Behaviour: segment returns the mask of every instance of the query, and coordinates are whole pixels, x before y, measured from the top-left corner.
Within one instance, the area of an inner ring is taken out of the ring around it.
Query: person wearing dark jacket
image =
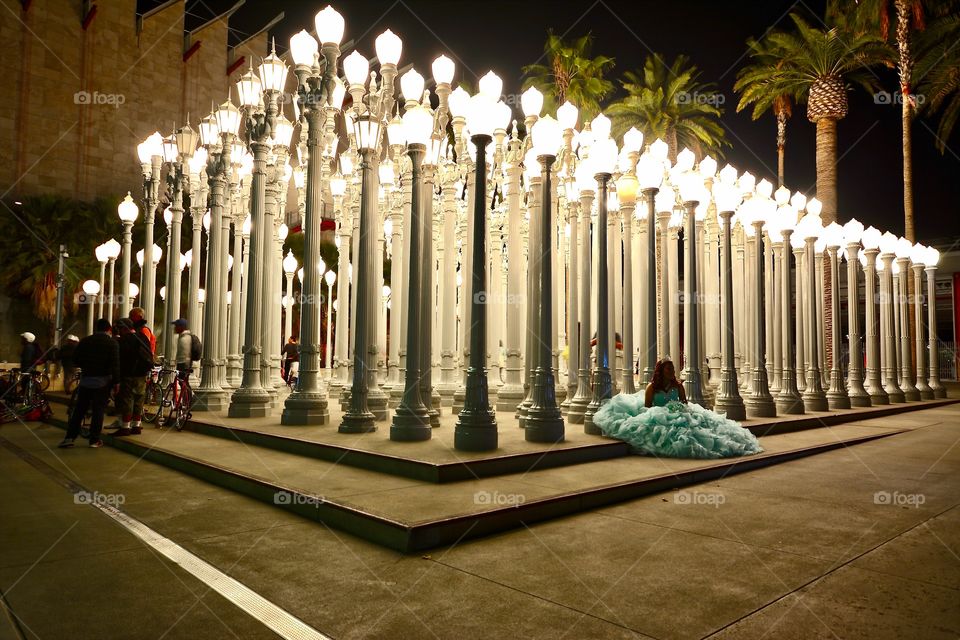
[[[118,398],[118,409],[122,417],[122,427],[114,432],[113,436],[122,436],[137,435],[141,433],[141,421],[146,389],[146,379],[153,366],[153,355],[149,338],[141,330],[144,324],[134,323],[127,319],[121,319],[120,324],[119,356],[120,360],[120,392]]]
[[[74,355],[74,362],[82,369],[81,378],[78,385],[78,398],[72,413],[68,419],[68,427],[66,436],[59,446],[63,448],[72,447],[81,430],[83,419],[88,410],[92,412],[89,440],[90,446],[96,448],[103,446],[100,436],[103,424],[105,409],[108,401],[111,388],[119,378],[119,346],[110,334],[110,323],[104,319],[98,319],[95,325],[95,333],[82,339],[77,346]]]

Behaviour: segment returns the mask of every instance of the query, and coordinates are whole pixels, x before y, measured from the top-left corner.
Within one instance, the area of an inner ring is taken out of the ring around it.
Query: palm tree
[[[679,148],[688,147],[700,157],[709,154],[720,154],[722,148],[730,145],[725,137],[725,130],[719,121],[723,99],[712,84],[700,81],[700,70],[684,55],[678,55],[669,66],[662,55],[654,53],[647,57],[642,70],[626,72],[621,83],[627,95],[621,100],[609,106],[607,112],[612,119],[614,132],[619,135],[631,127],[637,127],[650,140],[661,138],[668,144],[670,161],[675,161]]]
[[[544,105],[547,111],[554,111],[567,100],[579,108],[582,122],[591,119],[600,111],[600,103],[614,88],[613,83],[604,77],[614,67],[614,59],[606,56],[590,57],[593,40],[591,33],[567,42],[549,30],[544,48],[544,57],[546,64],[527,65],[522,69],[525,76],[524,89],[534,86],[544,94]]]
[[[847,115],[849,107],[847,93],[851,84],[859,85],[869,91],[876,91],[879,82],[869,68],[878,64],[890,64],[891,52],[883,40],[871,33],[853,33],[839,27],[820,29],[813,27],[797,14],[791,14],[797,33],[775,32],[768,36],[772,54],[782,60],[782,64],[768,67],[765,72],[750,81],[767,85],[766,93],[770,95],[806,95],[808,119],[816,124],[816,152],[817,196],[823,205],[821,214],[825,223],[834,222],[837,216],[837,150],[837,123]]]
[[[896,23],[893,39],[897,48],[897,67],[899,79],[902,122],[902,137],[905,237],[913,242],[915,237],[912,177],[912,142],[911,125],[918,106],[911,85],[915,59],[911,51],[911,35],[913,31],[922,31],[925,27],[925,6],[931,2],[923,0],[831,0],[827,12],[828,18],[835,14],[839,20],[845,20],[856,30],[876,33],[885,41],[890,40],[891,8],[895,14]]]
[[[756,120],[770,109],[774,113],[777,125],[778,186],[784,186],[786,133],[787,123],[792,114],[793,103],[801,103],[806,97],[805,92],[801,91],[790,94],[770,92],[770,86],[767,81],[771,73],[777,71],[782,65],[786,64],[786,60],[778,55],[773,44],[767,37],[759,41],[752,38],[747,41],[753,63],[741,69],[734,87],[742,95],[737,107],[738,112],[753,104],[752,119]]]
[[[924,34],[918,39],[916,71],[919,95],[924,96],[925,100],[921,107],[928,114],[941,112],[936,133],[936,147],[943,154],[947,148],[947,143],[960,116],[960,15],[953,14],[932,21]]]

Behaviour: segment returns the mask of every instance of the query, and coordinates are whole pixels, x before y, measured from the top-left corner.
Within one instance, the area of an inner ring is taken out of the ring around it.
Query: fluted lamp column
[[[931,247],[926,250],[926,254],[924,262],[925,266],[924,270],[927,276],[928,328],[928,350],[929,376],[928,383],[934,394],[934,398],[947,398],[946,389],[941,383],[939,376],[939,355],[937,339],[935,283],[937,266],[941,255],[937,249]]]
[[[906,401],[904,394],[899,386],[897,339],[894,328],[895,316],[895,296],[893,288],[893,266],[896,254],[897,237],[887,230],[879,239],[880,256],[883,266],[881,278],[880,310],[885,320],[881,325],[883,330],[882,341],[884,370],[882,372],[883,385],[890,403],[901,403]]]
[[[910,256],[911,268],[913,272],[915,301],[914,302],[914,324],[916,328],[915,339],[916,375],[916,386],[921,400],[934,400],[934,391],[929,385],[926,374],[926,347],[924,339],[923,298],[922,292],[923,286],[923,273],[929,249],[919,244],[913,245]]]
[[[540,303],[537,316],[539,322],[537,344],[539,355],[533,375],[533,386],[532,403],[527,413],[525,425],[525,440],[532,442],[560,442],[564,440],[564,422],[556,401],[556,391],[552,360],[553,333],[552,326],[553,297],[551,293],[553,274],[553,263],[551,239],[552,232],[553,168],[557,151],[562,143],[562,134],[559,123],[549,115],[538,119],[532,128],[533,151],[541,165],[541,196],[540,219],[530,223],[540,225],[540,251],[536,259],[540,261],[539,277]]]
[[[155,132],[137,147],[137,151],[143,172],[145,209],[144,224],[144,257],[140,288],[142,293],[141,298],[145,318],[149,327],[154,327],[156,264],[153,254],[154,240],[154,225],[156,210],[159,200],[159,185],[163,155],[163,138],[159,132]],[[122,313],[125,318],[127,313]]]
[[[132,227],[139,214],[139,210],[129,191],[118,206],[118,215],[123,226],[122,236],[120,310],[120,317],[127,317],[131,308],[130,279],[132,243]]]
[[[783,305],[781,316],[782,362],[781,386],[775,401],[778,414],[793,415],[803,414],[805,410],[797,385],[797,367],[803,367],[802,355],[798,344],[794,342],[794,322],[791,316],[794,309],[794,295],[793,288],[794,278],[791,272],[792,238],[797,221],[797,214],[794,206],[786,205],[778,210],[777,225],[782,235],[783,247],[780,273]],[[802,309],[799,298],[796,305],[796,313],[799,320]],[[799,258],[795,269],[800,270]],[[804,202],[806,198],[800,195]]]
[[[806,411],[825,411],[829,408],[826,396],[822,386],[822,378],[818,356],[818,342],[820,338],[817,319],[814,313],[816,296],[821,294],[816,273],[815,244],[823,230],[822,222],[819,216],[819,202],[814,198],[807,203],[807,213],[798,224],[797,231],[805,241],[805,259],[807,291],[810,307],[805,326],[808,352],[810,356],[806,368],[805,386],[802,397]]]
[[[879,319],[877,313],[877,274],[876,269],[881,233],[872,226],[864,231],[861,238],[863,247],[861,258],[864,270],[865,286],[865,340],[866,364],[865,389],[873,406],[889,404],[889,398],[882,384],[880,361],[881,346],[878,331]]]
[[[496,417],[489,404],[487,373],[485,366],[487,350],[486,342],[487,328],[486,290],[487,284],[486,257],[487,219],[486,213],[487,193],[487,149],[496,125],[494,114],[495,96],[482,92],[470,98],[467,108],[467,125],[472,133],[471,140],[476,149],[475,178],[470,222],[473,226],[470,276],[472,285],[466,288],[470,293],[469,304],[469,361],[466,374],[466,388],[463,408],[459,414],[455,429],[455,447],[460,450],[483,451],[496,449],[498,445]]]
[[[594,367],[591,400],[584,414],[584,430],[586,434],[601,435],[601,429],[594,424],[594,417],[600,409],[612,396],[612,384],[610,364],[609,332],[609,294],[608,245],[607,228],[608,224],[607,191],[617,155],[617,145],[609,136],[610,123],[608,119],[600,113],[590,125],[596,138],[592,146],[589,161],[597,182],[597,194],[598,216],[596,228],[598,252],[597,339],[596,361]]]
[[[842,240],[846,248],[847,273],[848,341],[849,345],[848,370],[846,385],[847,393],[852,407],[867,407],[872,405],[870,396],[864,388],[863,361],[863,343],[859,320],[859,263],[860,241],[864,231],[862,223],[855,219],[851,219],[843,227]]]
[[[697,170],[690,170],[683,175],[679,187],[685,213],[685,223],[684,290],[684,369],[686,373],[684,387],[688,401],[699,405],[704,406],[700,360],[699,312],[700,312],[697,267],[696,220],[698,207],[702,206],[704,213],[710,196],[705,190],[703,178]]]
[[[840,364],[840,353],[841,335],[839,287],[839,252],[844,236],[843,228],[834,221],[823,230],[826,237],[826,249],[828,253],[831,278],[831,305],[832,313],[831,342],[832,358],[829,388],[826,393],[829,409],[851,409],[851,402],[842,375]]]
[[[660,146],[665,146],[661,140],[657,140],[639,158],[636,170],[640,188],[644,196],[646,209],[645,215],[647,250],[646,254],[647,266],[646,273],[647,279],[645,308],[646,318],[646,335],[642,337],[641,359],[643,363],[640,383],[644,385],[651,383],[658,355],[657,342],[658,337],[657,324],[657,266],[656,249],[657,239],[656,200],[664,175],[663,158],[658,155]]]
[[[407,153],[411,162],[411,215],[406,228],[409,239],[407,243],[409,278],[405,293],[407,297],[406,342],[406,356],[403,394],[394,414],[390,430],[390,439],[398,441],[419,441],[431,439],[432,435],[429,413],[421,393],[421,368],[430,366],[430,362],[421,362],[422,351],[420,343],[421,335],[421,290],[423,282],[420,271],[426,268],[421,256],[423,245],[433,240],[424,232],[428,227],[423,219],[425,195],[422,182],[422,162],[432,129],[432,117],[424,107],[416,104],[405,111],[403,118],[404,137],[407,141]]]
[[[324,204],[322,191],[324,174],[322,148],[328,107],[339,108],[343,97],[343,87],[334,81],[345,23],[340,14],[328,6],[315,16],[316,33],[321,43],[319,55],[317,41],[303,30],[291,38],[290,49],[298,82],[298,99],[302,113],[301,127],[307,126],[307,157],[304,217],[304,261],[307,266],[301,283],[299,369],[296,387],[284,402],[281,423],[292,425],[316,425],[329,423],[328,394],[320,378],[319,334],[322,299],[321,273],[315,267],[320,259],[321,224]],[[336,190],[342,195],[342,185],[338,183]],[[341,247],[340,252],[346,252],[348,247]]]
[[[896,263],[899,268],[899,289],[895,298],[900,310],[899,361],[900,367],[899,376],[900,386],[906,401],[917,401],[921,400],[921,395],[914,383],[914,373],[911,367],[911,355],[908,293],[909,289],[908,284],[911,275],[910,258],[914,246],[907,238],[900,237],[897,242],[895,251],[896,257]]]
[[[740,192],[736,185],[737,171],[728,164],[719,174],[719,180],[713,185],[713,193],[721,223],[721,262],[720,266],[721,304],[722,313],[721,322],[721,376],[714,402],[714,410],[723,413],[731,420],[743,420],[747,417],[744,402],[740,394],[734,355],[733,267],[731,248],[731,220],[742,199]]]
[[[579,198],[580,249],[579,254],[580,273],[579,310],[579,369],[577,379],[577,389],[570,403],[566,417],[571,424],[583,423],[585,413],[592,397],[590,380],[591,342],[592,258],[591,216],[596,182],[591,172],[590,162],[586,161],[579,164],[575,176]]]
[[[623,229],[623,293],[622,316],[620,323],[622,327],[623,357],[621,392],[629,394],[637,393],[634,378],[634,361],[635,355],[632,314],[634,289],[633,276],[633,260],[637,259],[632,253],[632,224],[636,222],[635,211],[639,183],[636,175],[632,173],[624,173],[617,181],[617,194],[621,210]]]

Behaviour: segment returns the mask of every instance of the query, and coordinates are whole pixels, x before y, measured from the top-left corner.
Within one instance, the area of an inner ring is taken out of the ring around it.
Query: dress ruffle
[[[750,455],[763,452],[756,437],[748,430],[721,414],[692,403],[686,404],[676,401],[669,402],[664,406],[644,407],[644,393],[632,394],[619,394],[607,402],[594,416],[594,422],[606,435],[626,442],[638,453],[663,457],[709,459]]]

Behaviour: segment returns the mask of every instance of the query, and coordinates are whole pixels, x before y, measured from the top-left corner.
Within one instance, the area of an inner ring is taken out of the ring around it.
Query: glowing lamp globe
[[[210,146],[219,144],[220,133],[214,113],[209,115],[202,119],[199,126],[201,144]]]
[[[488,71],[479,81],[479,92],[484,95],[492,101],[498,100],[502,93],[502,80],[497,74],[492,71]]]
[[[847,222],[843,227],[843,239],[845,244],[856,244],[860,242],[864,232],[864,228],[863,224],[854,218]]]
[[[669,149],[667,145],[663,140],[658,138],[650,146],[649,150],[653,157],[660,160],[662,162],[667,160]]]
[[[318,52],[318,46],[317,42],[310,33],[305,30],[301,30],[290,38],[290,49],[293,60],[296,65],[303,66],[312,66],[315,58]]]
[[[763,198],[770,198],[773,192],[773,185],[767,179],[762,179],[756,186],[757,194]]]
[[[453,90],[448,98],[448,104],[451,114],[456,117],[466,117],[470,99],[470,94],[459,86]]]
[[[390,64],[394,65],[398,64],[402,53],[402,40],[390,30],[388,29],[376,38],[375,45],[376,54],[381,64]]]
[[[281,223],[277,230],[278,237],[281,241],[285,241],[289,233],[289,229],[285,223]]]
[[[735,211],[742,201],[742,195],[738,189],[727,183],[721,181],[713,186],[713,193],[716,203],[719,212]]]
[[[704,179],[713,178],[716,174],[718,166],[716,160],[711,156],[706,156],[700,163],[698,167],[698,171]]]
[[[165,223],[168,227],[171,225],[173,218],[173,214],[172,210],[170,206],[165,208],[163,214],[163,218]]]
[[[298,263],[291,250],[284,258],[282,262],[283,269],[286,274],[292,276],[297,269]]]
[[[736,185],[738,173],[736,168],[729,164],[727,164],[719,173],[719,181],[727,185],[734,186]]]
[[[662,162],[649,152],[645,152],[639,157],[636,168],[636,174],[639,181],[640,188],[645,190],[659,188],[663,180],[663,174],[664,174]]]
[[[781,185],[774,193],[774,199],[778,206],[782,206],[788,203],[791,195],[789,189]]]
[[[430,138],[433,128],[433,118],[429,111],[418,103],[405,111],[402,119],[404,136],[408,144],[426,145]]]
[[[643,133],[634,127],[632,127],[623,135],[623,146],[624,150],[634,153],[639,153],[643,146]]]
[[[330,180],[329,184],[332,195],[341,197],[345,195],[346,189],[346,180],[340,174],[336,174]]]
[[[738,181],[738,186],[745,195],[754,191],[756,184],[754,176],[748,171],[741,175]]]
[[[274,50],[269,55],[263,59],[258,68],[258,72],[264,91],[282,92],[285,86],[288,73],[288,66],[276,55]]]
[[[637,195],[639,184],[637,177],[627,173],[620,176],[616,183],[617,187],[616,191],[620,204],[630,206],[636,204]]]
[[[543,106],[543,94],[535,87],[531,86],[521,94],[521,105],[523,113],[527,117],[539,117]]]
[[[819,217],[822,209],[822,203],[815,197],[806,202],[806,208],[807,212],[815,216]]]
[[[576,127],[578,116],[578,108],[568,101],[566,101],[557,109],[557,118],[562,129],[567,130],[571,130]]]
[[[874,250],[879,249],[880,244],[881,232],[872,226],[870,226],[861,233],[861,240],[864,250]]]
[[[322,43],[340,44],[344,34],[345,25],[343,17],[335,10],[331,6],[327,6],[316,14],[315,19],[315,26],[318,37]]]
[[[596,141],[591,150],[591,158],[595,174],[611,174],[615,168],[618,152],[616,143],[611,138],[607,137]]]
[[[438,84],[451,84],[455,70],[455,64],[451,59],[444,55],[440,55],[433,62],[431,67],[435,82]]]
[[[408,101],[419,101],[422,96],[424,88],[424,78],[416,70],[412,68],[400,77],[400,81],[401,93],[403,98]]]
[[[925,264],[927,253],[927,247],[926,247],[918,243],[911,248],[910,259],[913,264],[921,266]]]
[[[82,287],[83,291],[88,295],[97,295],[100,291],[100,285],[98,281],[94,280],[87,280],[83,282]]]
[[[369,70],[369,61],[361,54],[355,50],[343,59],[343,63],[344,73],[348,83],[352,85],[365,85],[367,78],[367,74]]]
[[[328,287],[332,287],[335,282],[337,277],[336,272],[331,270],[326,272],[324,278],[328,286]]]
[[[482,92],[470,98],[466,116],[468,127],[473,135],[482,135],[491,136],[496,128],[497,122],[494,106],[495,104],[494,99]]]
[[[900,237],[897,241],[895,249],[895,253],[898,259],[902,259],[909,258],[913,248],[913,244],[904,237]]]
[[[665,212],[672,212],[676,204],[676,194],[673,188],[669,185],[661,188],[655,199],[655,208],[658,213]]]
[[[122,201],[118,206],[118,214],[121,221],[125,223],[132,223],[136,221],[139,211],[137,205],[133,200],[129,191]]]
[[[940,252],[936,248],[930,247],[926,249],[926,255],[924,260],[924,264],[928,267],[935,267],[938,265],[940,257]]]
[[[240,125],[241,113],[234,104],[228,99],[218,108],[215,115],[218,128],[221,134],[237,135]]]
[[[888,231],[881,236],[879,245],[882,254],[895,254],[897,243],[897,237]]]
[[[118,258],[121,252],[121,246],[119,242],[112,238],[102,245],[106,248],[105,249],[107,258],[114,260]]]
[[[591,129],[596,139],[606,138],[610,136],[611,127],[611,123],[608,117],[601,113],[600,112],[591,122]]]
[[[675,170],[682,173],[690,170],[693,168],[695,161],[695,154],[688,148],[684,148],[677,156],[675,167]]]

